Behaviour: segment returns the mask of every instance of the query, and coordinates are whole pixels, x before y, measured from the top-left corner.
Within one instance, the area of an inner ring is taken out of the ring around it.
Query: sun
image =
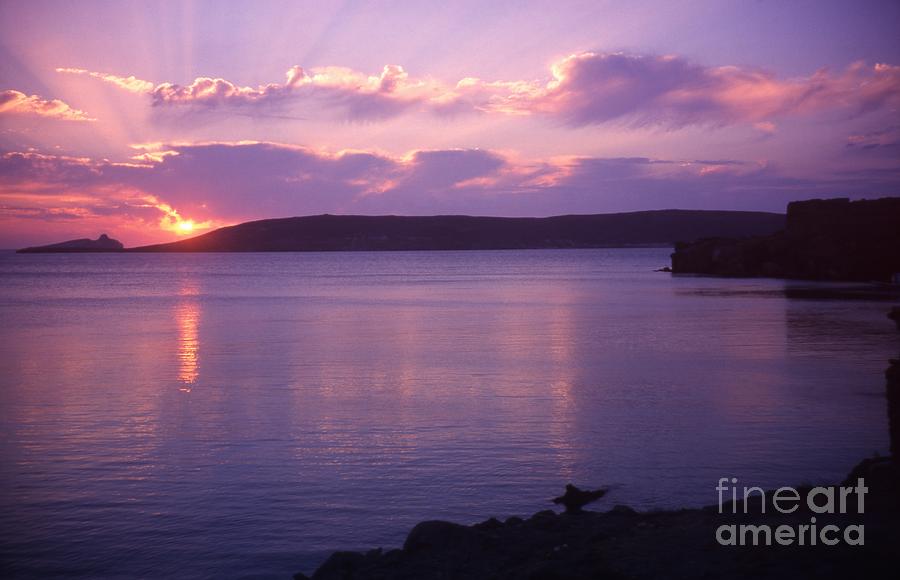
[[[189,220],[185,221],[180,221],[177,225],[179,232],[184,233],[188,233],[192,232],[194,228],[194,224],[193,220]]]

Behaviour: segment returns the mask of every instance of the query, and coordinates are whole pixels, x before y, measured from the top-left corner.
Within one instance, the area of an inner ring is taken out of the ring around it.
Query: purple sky
[[[876,197],[900,195],[900,9],[899,2],[714,1],[704,2],[159,2],[5,2],[0,12],[0,247],[16,247],[108,233],[129,245],[163,241],[250,219],[320,213],[542,215],[676,208],[783,210],[788,200],[816,197]]]

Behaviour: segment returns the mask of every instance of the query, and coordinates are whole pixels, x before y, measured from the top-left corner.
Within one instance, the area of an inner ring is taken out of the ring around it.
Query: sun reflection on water
[[[180,391],[190,393],[191,388],[198,378],[199,374],[199,334],[198,330],[200,315],[200,308],[198,299],[199,291],[196,284],[188,283],[182,287],[180,294],[182,298],[175,310],[175,316],[178,329],[177,355],[178,365],[177,379],[182,384]]]

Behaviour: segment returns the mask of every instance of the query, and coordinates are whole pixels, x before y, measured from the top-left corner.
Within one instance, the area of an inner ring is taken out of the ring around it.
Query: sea
[[[846,285],[775,280],[678,276],[656,270],[669,264],[670,248],[526,251],[131,254],[0,254],[0,575],[6,578],[290,578],[294,572],[310,573],[334,551],[400,547],[408,531],[419,521],[441,519],[467,524],[556,508],[550,501],[570,482],[584,488],[610,486],[598,510],[621,504],[644,510],[715,505],[717,481],[723,476],[760,487],[838,482],[862,458],[889,452],[884,370],[900,349],[900,334],[885,314],[890,303],[845,298]]]

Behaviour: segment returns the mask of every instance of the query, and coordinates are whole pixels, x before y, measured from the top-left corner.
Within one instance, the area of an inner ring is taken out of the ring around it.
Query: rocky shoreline
[[[424,521],[413,528],[401,549],[335,553],[310,576],[298,572],[294,580],[531,579],[535,580],[617,578],[760,578],[837,577],[894,578],[898,572],[896,549],[900,544],[900,472],[891,457],[867,459],[853,470],[847,484],[863,476],[869,489],[865,497],[865,513],[819,515],[803,506],[789,515],[775,511],[768,503],[764,514],[760,504],[748,505],[748,513],[719,513],[718,506],[670,511],[638,512],[621,505],[608,511],[561,515],[547,509],[526,519],[512,517],[502,522],[493,518],[470,527],[442,521]],[[865,526],[865,545],[851,545],[842,541],[836,545],[720,545],[715,532],[721,524],[783,526],[805,526],[818,515],[819,525]]]

